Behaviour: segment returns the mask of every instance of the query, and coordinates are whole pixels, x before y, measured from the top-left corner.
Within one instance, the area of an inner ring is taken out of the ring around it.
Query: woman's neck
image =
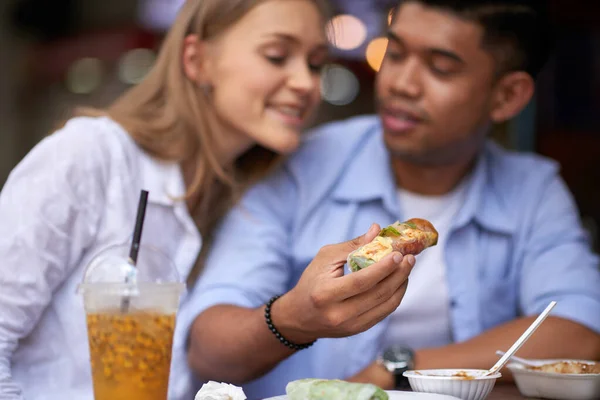
[[[220,168],[225,170],[230,169],[237,159],[256,143],[245,134],[232,129],[225,128],[221,123],[218,127],[214,132],[212,144],[213,148],[211,152]],[[186,192],[194,185],[203,186],[207,182],[197,182],[198,169],[200,164],[199,153],[181,162],[181,166]],[[199,204],[203,194],[198,190],[186,199],[188,209],[193,212]],[[202,179],[213,179],[212,174],[203,174]],[[203,165],[207,164],[205,159]]]

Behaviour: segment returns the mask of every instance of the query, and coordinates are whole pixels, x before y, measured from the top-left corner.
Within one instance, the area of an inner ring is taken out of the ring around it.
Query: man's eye
[[[449,63],[431,63],[430,68],[434,74],[441,76],[449,76],[457,72],[456,70],[456,66],[454,66],[446,65]]]
[[[431,68],[434,73],[441,76],[449,76],[454,72],[452,71],[435,67],[434,65],[432,68]]]
[[[386,58],[393,61],[398,61],[402,59],[403,58],[403,54],[400,52],[396,50],[388,50],[385,55]]]

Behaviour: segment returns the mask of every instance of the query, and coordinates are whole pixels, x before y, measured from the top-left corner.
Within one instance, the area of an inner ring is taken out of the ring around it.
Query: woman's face
[[[317,6],[311,0],[269,0],[259,4],[217,38],[207,43],[203,52],[203,79],[212,85],[211,101],[223,129],[222,135],[230,135],[236,140],[221,138],[230,146],[250,147],[254,142],[279,153],[289,153],[297,148],[301,129],[320,101],[320,72],[327,59],[327,48],[323,18]]]

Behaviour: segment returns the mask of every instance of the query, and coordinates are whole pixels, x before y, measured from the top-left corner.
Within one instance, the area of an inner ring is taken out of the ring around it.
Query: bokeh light
[[[127,84],[135,84],[140,83],[150,70],[154,64],[156,56],[154,52],[150,49],[138,48],[140,49],[135,49],[128,52],[123,55],[120,61],[118,74],[121,81]]]
[[[76,94],[89,94],[96,90],[101,84],[104,74],[104,70],[101,62],[98,58],[82,58],[74,62],[68,69],[66,79],[66,86],[69,91]]]
[[[342,50],[352,50],[361,46],[365,41],[367,37],[367,26],[358,18],[348,14],[344,14],[333,17],[329,22],[327,29],[327,36],[330,43],[335,47]]]
[[[366,59],[368,63],[375,71],[379,71],[382,62],[387,48],[388,39],[384,37],[379,37],[372,40],[367,47],[366,52]]]
[[[324,100],[331,104],[340,106],[349,104],[354,101],[358,94],[360,89],[360,85],[358,80],[354,73],[348,69],[340,65],[334,64],[330,64],[324,69],[321,82],[321,92]]]

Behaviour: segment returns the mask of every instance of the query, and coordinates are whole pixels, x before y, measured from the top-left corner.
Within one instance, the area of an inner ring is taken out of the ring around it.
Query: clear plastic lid
[[[124,296],[135,296],[142,290],[172,290],[178,287],[180,291],[185,287],[173,262],[162,252],[152,246],[140,246],[135,267],[129,257],[130,247],[126,245],[119,245],[107,248],[96,255],[87,266],[82,282],[79,286],[78,292],[83,293],[89,290],[100,290],[107,294],[112,294]]]

